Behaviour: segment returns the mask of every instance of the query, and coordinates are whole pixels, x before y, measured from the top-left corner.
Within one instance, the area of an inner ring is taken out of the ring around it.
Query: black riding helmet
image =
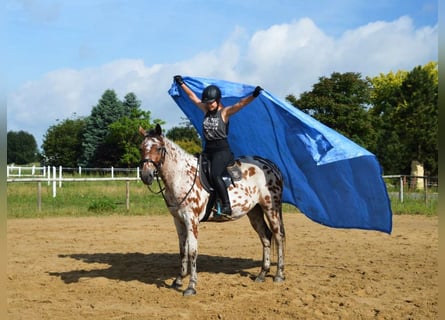
[[[203,90],[202,97],[201,101],[204,103],[211,103],[216,100],[217,101],[219,101],[221,98],[221,91],[217,86],[213,85],[209,85]]]

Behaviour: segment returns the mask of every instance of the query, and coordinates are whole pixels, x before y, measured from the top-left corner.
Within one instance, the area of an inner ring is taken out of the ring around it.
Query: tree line
[[[291,94],[286,97],[287,102],[352,140],[376,155],[385,174],[409,174],[412,160],[416,160],[424,166],[426,175],[438,175],[438,69],[437,62],[431,62],[422,66],[418,66],[409,71],[390,72],[373,77],[362,77],[360,73],[348,72],[342,73],[334,72],[328,77],[320,77],[310,91],[303,92],[298,98]],[[151,112],[142,110],[141,103],[134,93],[128,93],[123,100],[119,100],[114,90],[107,89],[87,117],[74,117],[63,120],[49,127],[44,136],[41,153],[38,152],[34,137],[25,131],[8,131],[7,156],[8,163],[23,164],[39,160],[44,165],[61,165],[65,167],[136,167],[140,159],[139,146],[141,139],[137,132],[138,125],[148,129],[153,128],[157,123],[164,124],[164,120],[151,118]],[[186,119],[182,124],[167,131],[166,135],[190,153],[201,152],[201,141],[196,131]]]

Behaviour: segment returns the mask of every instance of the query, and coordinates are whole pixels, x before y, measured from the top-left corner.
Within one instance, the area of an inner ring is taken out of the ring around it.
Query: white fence
[[[104,174],[109,173],[110,177],[113,178],[120,172],[129,173],[135,173],[136,177],[139,178],[139,168],[116,168],[112,167],[108,168],[84,168],[80,167],[74,168],[58,166],[60,167],[41,166],[43,167],[33,166],[29,167],[23,166],[7,165],[7,179],[20,178],[37,178],[41,177],[51,179],[52,172],[57,171],[60,179],[62,176],[63,172],[69,173],[80,176],[84,175],[88,175],[92,172],[100,173]]]
[[[62,166],[56,167],[38,167],[34,166],[30,167],[21,167],[10,165],[12,166],[7,166],[7,183],[18,182],[38,182],[37,202],[39,211],[41,210],[41,183],[45,181],[48,185],[52,185],[52,195],[54,199],[57,194],[57,186],[61,188],[63,182],[77,182],[100,181],[126,181],[126,201],[127,211],[129,208],[129,181],[140,181],[140,172],[139,168],[132,169],[118,168],[84,168],[78,167],[75,172],[72,168],[63,168]],[[108,176],[98,177],[82,177],[82,175],[89,172],[104,173],[109,173]],[[135,176],[116,177],[114,174],[118,172],[135,172]],[[67,172],[71,172],[73,176],[76,175],[79,177],[67,177],[63,176],[63,171]]]
[[[76,168],[58,167],[40,167],[34,166],[30,167],[7,165],[7,182],[38,182],[38,203],[40,204],[40,197],[41,183],[45,181],[48,185],[52,185],[52,196],[55,198],[57,194],[57,186],[61,189],[63,182],[77,182],[100,181],[126,181],[127,185],[127,209],[128,207],[128,189],[129,181],[140,181],[140,168],[84,168],[80,167]],[[423,182],[423,186],[421,194],[426,202],[428,197],[428,190],[433,187],[438,188],[438,177],[398,175],[385,175],[383,177],[387,183],[398,185],[398,198],[400,202],[404,202],[405,187],[413,184],[409,181],[416,181],[416,185],[418,185],[419,180]],[[85,177],[92,173],[96,173],[94,177]],[[433,197],[437,197],[437,192],[433,192]],[[70,177],[64,176],[64,172]],[[97,177],[97,174],[102,175],[101,177]],[[125,176],[122,177],[123,172]]]

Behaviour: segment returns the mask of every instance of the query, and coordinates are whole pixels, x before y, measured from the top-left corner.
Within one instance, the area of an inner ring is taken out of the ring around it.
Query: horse
[[[147,131],[139,126],[139,133],[144,137],[140,147],[141,155],[141,163],[140,178],[149,189],[156,177],[159,184],[166,206],[173,217],[179,241],[181,265],[179,274],[170,286],[179,291],[183,284],[183,280],[188,274],[188,266],[190,266],[190,275],[188,287],[183,292],[184,296],[195,295],[197,284],[198,226],[206,214],[206,207],[209,200],[209,193],[201,183],[198,157],[189,153],[163,135],[161,127],[158,123],[154,129]],[[262,264],[260,272],[255,278],[255,282],[263,282],[270,270],[271,258],[270,260],[271,245],[276,243],[277,257],[277,269],[274,278],[274,282],[284,282],[284,251],[285,233],[282,214],[282,199],[283,183],[281,172],[272,162],[259,158],[252,158],[247,162],[235,161],[240,168],[242,175],[241,179],[227,187],[232,208],[232,221],[247,215],[253,228],[259,236],[263,249]],[[212,211],[209,221],[217,214]]]

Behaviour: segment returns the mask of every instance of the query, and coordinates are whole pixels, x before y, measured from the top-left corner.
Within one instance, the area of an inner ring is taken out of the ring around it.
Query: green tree
[[[141,138],[138,132],[139,125],[147,130],[153,128],[156,123],[164,124],[164,122],[156,118],[152,124],[151,121],[151,112],[140,110],[138,107],[131,110],[131,115],[123,117],[116,121],[110,124],[105,146],[107,146],[108,150],[113,150],[112,154],[108,151],[107,156],[108,155],[107,159],[103,159],[103,163],[108,166],[130,167],[134,167],[138,166],[140,159],[140,155],[139,146],[141,142]]]
[[[90,115],[86,120],[86,125],[83,137],[83,144],[82,142],[83,152],[79,165],[93,167],[102,165],[102,160],[110,150],[107,150],[105,143],[106,138],[108,134],[108,128],[110,124],[125,116],[125,111],[122,102],[118,99],[114,90],[109,89],[104,92],[97,105],[93,107]]]
[[[186,151],[192,154],[200,153],[202,150],[201,144],[201,140],[198,133],[189,120],[185,120],[180,126],[172,127],[166,134],[167,138],[168,138],[176,143]]]
[[[400,98],[400,88],[408,72],[399,70],[395,73],[391,72],[387,74],[382,73],[378,76],[368,79],[372,85],[371,96],[371,101],[372,107],[368,110],[371,116],[377,133],[377,141],[375,149],[373,151],[379,159],[380,164],[384,170],[385,174],[399,174],[405,171],[406,167],[406,163],[405,159],[406,153],[406,148],[402,143],[400,137],[400,133],[394,129],[394,123],[398,121],[394,112]]]
[[[362,79],[360,73],[354,73],[350,72],[344,73],[333,72],[330,77],[320,77],[319,82],[314,85],[312,91],[302,93],[298,100],[292,95],[288,95],[286,98],[291,104],[313,117],[324,124],[335,130],[362,146],[370,150],[375,149],[376,139],[376,133],[373,127],[372,120],[367,111],[370,101],[370,90],[371,86],[368,80]]]
[[[416,160],[423,164],[426,171],[433,174],[437,174],[438,168],[438,87],[437,64],[435,69],[431,68],[431,64],[424,67],[418,66],[408,73],[401,86],[401,94],[399,103],[395,111],[395,118],[398,120],[394,123],[396,131],[400,132],[401,143],[407,148],[407,156],[410,164],[412,160]]]
[[[130,92],[124,98],[124,100],[122,104],[123,106],[123,115],[129,117],[133,117],[138,116],[137,114],[140,110],[141,106],[141,101],[137,99],[137,97],[134,93]],[[136,115],[133,115],[134,111],[135,113],[136,111]]]
[[[382,165],[387,173],[396,173],[409,174],[411,162],[416,160],[423,164],[427,173],[436,176],[438,168],[438,71],[436,62],[431,62],[423,66],[418,66],[409,72],[401,71],[378,76],[370,79],[373,86],[372,101],[373,107],[370,111],[379,127],[379,132],[377,154]]]
[[[30,163],[35,162],[38,158],[38,153],[37,144],[35,139],[33,135],[27,132],[21,130],[17,132],[15,131],[8,131],[7,136],[7,162],[8,164],[12,163],[21,165]]]
[[[76,119],[66,119],[59,123],[50,127],[45,134],[42,146],[45,165],[69,167],[77,167],[79,159],[82,153],[82,139],[86,123],[84,118],[78,118]]]

